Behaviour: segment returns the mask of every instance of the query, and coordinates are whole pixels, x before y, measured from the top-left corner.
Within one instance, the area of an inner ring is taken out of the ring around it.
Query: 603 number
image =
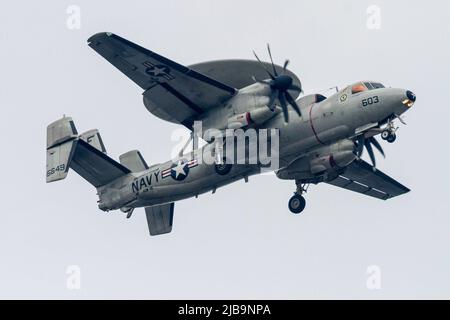
[[[375,104],[379,103],[380,101],[378,96],[376,96],[362,100],[362,106],[364,107]]]

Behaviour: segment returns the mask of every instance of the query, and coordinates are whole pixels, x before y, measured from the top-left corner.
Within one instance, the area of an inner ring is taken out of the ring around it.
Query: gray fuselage
[[[277,109],[271,117],[264,122],[264,128],[279,129],[279,168],[277,172],[278,177],[284,179],[301,179],[314,181],[318,176],[324,176],[328,172],[319,169],[315,173],[313,166],[315,159],[346,146],[353,149],[352,137],[370,128],[382,125],[391,117],[400,115],[410,108],[403,103],[407,98],[406,89],[381,88],[352,93],[354,86],[350,86],[317,103],[314,95],[303,97],[297,101],[301,109],[302,117],[291,111],[289,123],[285,125],[281,111]],[[99,208],[106,211],[117,209],[127,210],[133,208],[150,206],[168,203],[192,197],[206,192],[213,191],[220,187],[261,172],[260,165],[234,164],[226,175],[221,175],[216,172],[214,164],[201,163],[198,156],[201,152],[210,151],[214,144],[208,144],[202,148],[182,156],[182,163],[177,159],[154,165],[147,170],[132,173],[98,189],[99,199]],[[238,91],[237,95],[225,103],[223,107],[216,108],[216,114],[208,114],[205,123],[208,128],[226,129],[223,121],[232,115],[263,107],[267,102],[267,89],[258,83]],[[350,151],[348,159],[344,157],[339,166],[344,166],[355,158]],[[174,171],[184,164],[182,173]]]

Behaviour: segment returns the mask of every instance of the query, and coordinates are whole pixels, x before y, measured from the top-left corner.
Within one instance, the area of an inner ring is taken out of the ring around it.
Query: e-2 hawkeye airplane
[[[281,66],[274,64],[269,46],[270,63],[262,62],[255,53],[256,60],[226,60],[205,62],[186,67],[111,33],[98,33],[88,39],[88,45],[144,90],[143,97],[144,104],[149,111],[161,119],[184,126],[193,132],[195,121],[201,121],[203,129],[225,130],[230,129],[250,130],[277,129],[279,133],[279,166],[275,172],[278,178],[296,181],[296,191],[288,203],[289,210],[297,215],[305,209],[304,194],[309,184],[325,183],[384,200],[409,192],[409,189],[375,168],[374,146],[384,157],[383,149],[374,136],[380,135],[383,140],[392,143],[396,140],[396,120],[403,122],[401,115],[412,107],[417,97],[409,90],[385,87],[380,82],[360,81],[326,97],[318,93],[299,97],[302,92],[301,82],[296,75],[287,69],[288,60]],[[121,154],[119,163],[108,156],[98,130],[92,130],[79,135],[71,118],[63,117],[47,127],[47,183],[64,179],[70,167],[97,189],[99,208],[104,211],[119,209],[130,217],[135,208],[144,207],[151,236],[172,232],[174,202],[212,191],[220,187],[261,172],[263,166],[256,164],[236,164],[219,154],[217,163],[202,163],[198,158],[201,152],[213,150],[216,140],[186,154],[182,151],[177,159],[149,166],[137,150]],[[360,159],[365,148],[373,164]]]

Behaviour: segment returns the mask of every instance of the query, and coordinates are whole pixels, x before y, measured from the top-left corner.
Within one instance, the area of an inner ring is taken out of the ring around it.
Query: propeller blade
[[[267,46],[268,51],[272,66],[274,75],[276,76],[274,77],[278,76],[272,56],[270,46],[268,43]]]
[[[283,72],[284,74],[287,69],[288,64],[289,66],[290,61],[287,59],[284,64],[283,67]]]
[[[302,90],[302,88],[294,84],[292,84],[289,88],[289,90],[293,90],[301,92]]]
[[[289,121],[289,117],[287,105],[285,97],[283,93],[281,91],[278,96],[283,112],[285,121],[285,123],[288,123]]]
[[[368,152],[370,158],[374,168],[375,166],[376,168],[376,161],[372,146],[370,142],[370,140],[365,140],[364,144]]]
[[[252,76],[252,79],[256,82],[262,84],[270,85],[270,82],[269,82],[265,80],[261,80],[257,78],[254,76]]]
[[[261,65],[272,80],[276,79],[275,78],[269,71],[266,67],[264,63],[260,60],[255,51],[253,51],[253,53],[258,61]]]
[[[385,154],[381,146],[377,140],[376,141],[375,137],[371,137],[370,139],[369,137],[369,141],[383,156],[384,158],[385,156]]]
[[[289,103],[296,112],[300,117],[302,116],[301,113],[300,109],[296,102],[290,94],[286,91],[287,92],[284,92],[286,98]]]
[[[269,102],[268,104],[268,108],[272,111],[276,110],[275,109],[275,102],[277,97],[279,93],[278,90],[273,90],[270,96]]]

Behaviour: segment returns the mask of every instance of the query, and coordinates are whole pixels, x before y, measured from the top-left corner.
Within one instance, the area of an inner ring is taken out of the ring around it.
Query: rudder
[[[67,175],[70,162],[75,150],[78,134],[73,121],[71,117],[63,117],[63,118],[52,123],[47,128],[47,145],[46,168],[46,181],[47,183],[64,179]]]

